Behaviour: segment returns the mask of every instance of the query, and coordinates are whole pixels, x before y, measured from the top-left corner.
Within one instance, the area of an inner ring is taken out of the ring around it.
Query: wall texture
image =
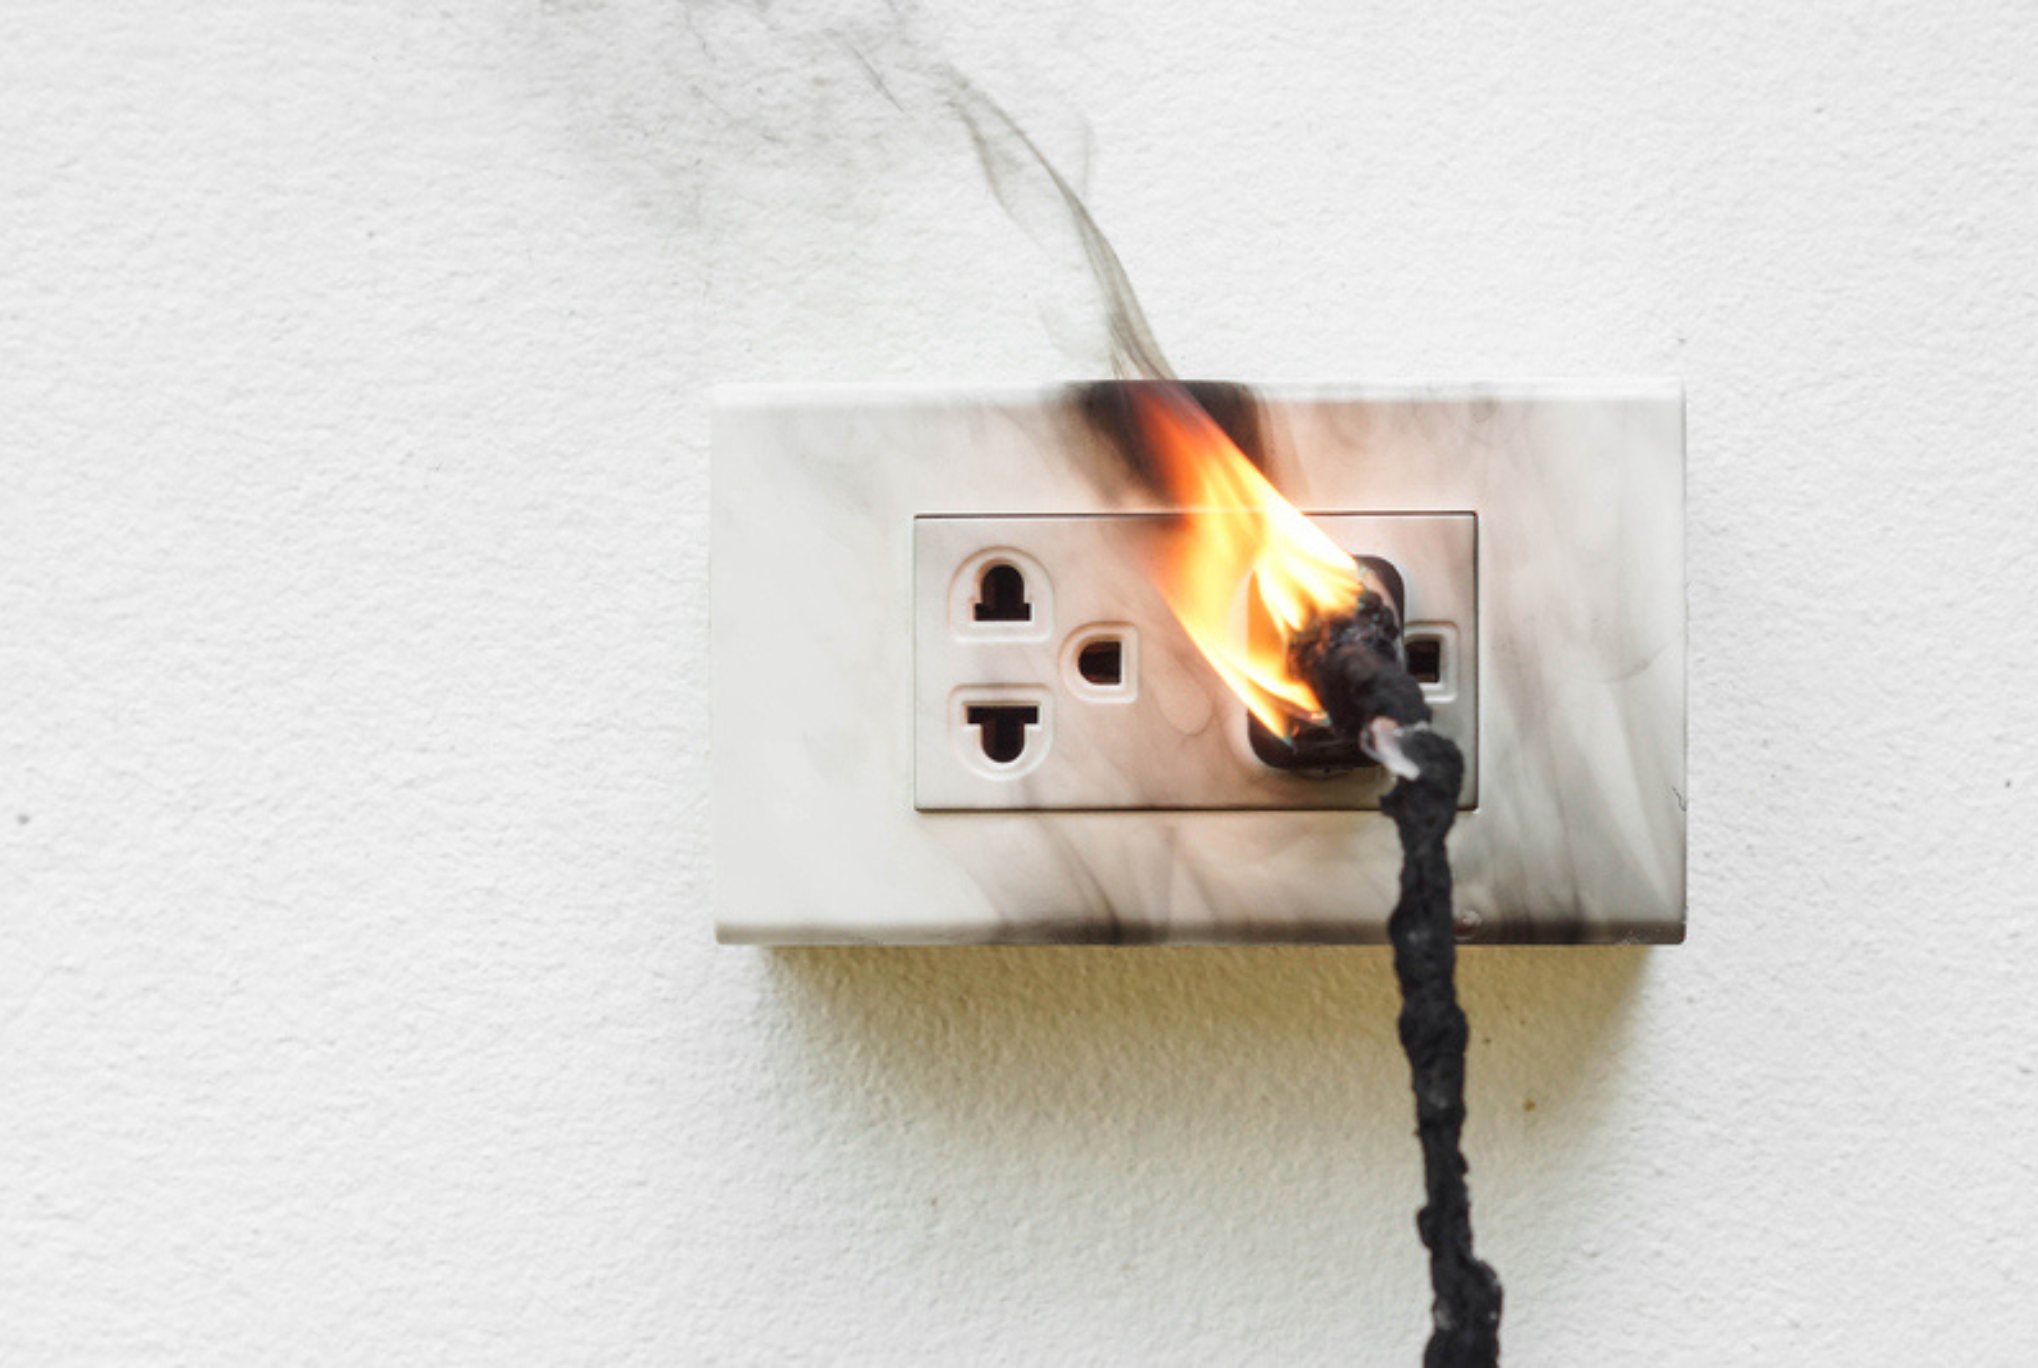
[[[1481,1243],[1508,1281],[1511,1363],[2027,1363],[2038,1346],[2034,930],[2038,891],[2034,593],[2038,339],[2038,14],[2029,5],[1634,5],[1547,0],[1500,15],[1409,5],[1005,5],[943,19],[784,4],[22,3],[9,6],[0,79],[0,1351],[6,1363],[1412,1363],[1427,1295],[1411,1220],[1419,1179],[1387,960],[1374,951],[751,952],[713,946],[705,906],[706,390],[715,379],[1032,380],[1084,373],[1080,290],[989,200],[965,142],[908,78],[936,50],[975,74],[1078,170],[1182,370],[1248,379],[1676,375],[1690,386],[1692,940],[1676,950],[1477,952],[1463,970],[1475,1031],[1470,1152]]]

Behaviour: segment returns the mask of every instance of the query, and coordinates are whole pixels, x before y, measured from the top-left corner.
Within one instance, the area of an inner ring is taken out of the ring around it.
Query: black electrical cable
[[[1403,998],[1399,1032],[1410,1060],[1429,1200],[1417,1226],[1431,1253],[1435,1329],[1425,1354],[1427,1368],[1480,1368],[1497,1362],[1501,1291],[1496,1275],[1473,1255],[1461,1138],[1466,1024],[1455,995],[1450,871],[1445,849],[1464,769],[1455,745],[1428,730],[1429,710],[1402,661],[1397,611],[1369,592],[1352,615],[1308,634],[1295,644],[1298,677],[1313,680],[1334,729],[1392,765],[1402,780],[1382,803],[1399,828],[1404,855],[1400,899],[1388,924]],[[987,180],[1009,213],[1046,243],[1056,229],[1069,230],[1100,291],[1114,361],[1121,374],[1152,384],[1177,384],[1137,302],[1123,265],[1072,187],[1010,116],[957,70],[946,67],[952,107],[967,125]],[[1123,383],[1096,387],[1086,394],[1085,409],[1141,473],[1152,474],[1134,423],[1126,421]],[[1243,451],[1254,452],[1258,442],[1238,428],[1253,413],[1249,402],[1216,404],[1234,420],[1221,426]],[[1182,388],[1195,404],[1246,398],[1242,390],[1205,385]]]
[[[1401,661],[1398,613],[1370,591],[1350,617],[1321,625],[1295,643],[1295,665],[1314,682],[1334,730],[1363,744],[1401,777],[1381,805],[1397,826],[1403,853],[1399,898],[1387,924],[1403,1001],[1398,1031],[1409,1061],[1424,1162],[1427,1204],[1417,1217],[1418,1233],[1430,1252],[1433,1331],[1425,1352],[1425,1368],[1486,1368],[1497,1363],[1503,1294],[1496,1273],[1474,1255],[1466,1164],[1461,1149],[1468,1025],[1456,995],[1452,883],[1446,845],[1464,775],[1464,758],[1453,741],[1429,729],[1430,710]]]

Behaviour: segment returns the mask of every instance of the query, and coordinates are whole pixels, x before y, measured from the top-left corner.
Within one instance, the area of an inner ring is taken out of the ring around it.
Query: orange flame
[[[1318,618],[1352,612],[1367,585],[1355,560],[1284,498],[1185,389],[1169,382],[1133,386],[1130,399],[1141,443],[1182,515],[1173,524],[1157,569],[1158,587],[1191,639],[1253,714],[1278,735],[1289,735],[1293,721],[1317,719],[1323,710],[1310,684],[1289,671],[1287,645],[1293,637]],[[1245,635],[1235,630],[1233,612],[1242,588],[1255,597],[1275,632]]]

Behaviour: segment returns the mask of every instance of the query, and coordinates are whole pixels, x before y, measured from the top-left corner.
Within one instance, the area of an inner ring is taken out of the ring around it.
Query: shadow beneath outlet
[[[854,1050],[860,1066],[907,1090],[925,1088],[930,1109],[976,1109],[1035,1067],[1046,1091],[1062,1090],[1073,1073],[1134,1069],[1207,1087],[1213,1075],[1269,1054],[1302,1071],[1321,1061],[1380,1080],[1401,1101],[1408,1083],[1394,1028],[1400,1000],[1389,951],[1382,947],[1026,947],[805,947],[768,950],[765,959],[797,1026],[823,1051]],[[1479,947],[1459,953],[1459,993],[1472,1024],[1474,1069],[1489,1050],[1508,1065],[1504,1078],[1479,1079],[1555,1103],[1618,1043],[1627,1006],[1647,970],[1651,947]]]
[[[1171,1211],[1188,1225],[1235,1226],[1237,1205],[1283,1197],[1295,1204],[1292,1219],[1310,1220],[1312,1201],[1391,1223],[1396,1259],[1421,1194],[1407,1066],[1395,1030],[1400,997],[1386,949],[1304,947],[1112,949],[1030,948],[798,948],[769,952],[766,970],[789,1017],[790,1072],[807,1075],[848,1127],[891,1131],[875,1139],[890,1163],[927,1164],[963,1189],[973,1168],[1002,1186],[1025,1174],[1033,1189],[997,1199],[1022,1219],[1029,1202],[1104,1200],[1132,1174],[1151,1184],[1156,1168],[1201,1176],[1163,1184]],[[1476,1200],[1502,1246],[1514,1218],[1548,1238],[1563,1189],[1591,1193],[1592,1130],[1619,1090],[1621,1047],[1653,955],[1647,947],[1483,947],[1460,954],[1458,987],[1472,1025],[1467,1143]],[[1556,1227],[1593,1218],[1556,1212]]]

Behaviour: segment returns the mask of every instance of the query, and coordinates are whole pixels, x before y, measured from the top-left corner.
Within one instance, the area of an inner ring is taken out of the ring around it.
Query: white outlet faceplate
[[[1202,658],[1159,594],[1149,570],[1160,514],[1013,518],[920,516],[914,523],[916,719],[915,802],[921,810],[1375,809],[1391,781],[1378,766],[1330,778],[1271,769],[1252,752],[1247,709]],[[1477,806],[1477,657],[1476,517],[1463,513],[1364,515],[1336,513],[1312,516],[1343,550],[1387,559],[1402,575],[1406,637],[1436,650],[1435,680],[1423,686],[1437,727],[1459,743],[1469,762],[1461,807]],[[1013,588],[1010,605],[985,589],[986,577]],[[1241,640],[1247,631],[1242,591],[1232,627]],[[996,753],[1008,730],[1021,741],[1016,754]]]
[[[714,434],[713,556],[715,916],[721,938],[740,942],[1381,941],[1397,890],[1400,851],[1375,772],[1328,780],[1268,769],[1245,743],[1244,714],[1151,592],[1139,550],[1162,507],[1100,427],[1094,388],[1002,391],[728,390],[718,395]],[[1477,766],[1451,842],[1458,908],[1482,942],[1679,941],[1684,931],[1685,678],[1681,394],[1667,385],[1506,390],[1231,389],[1229,421],[1249,420],[1269,478],[1348,549],[1393,560],[1408,584],[1410,632],[1441,643],[1431,705]],[[994,564],[1017,570],[1029,611],[975,614]]]

